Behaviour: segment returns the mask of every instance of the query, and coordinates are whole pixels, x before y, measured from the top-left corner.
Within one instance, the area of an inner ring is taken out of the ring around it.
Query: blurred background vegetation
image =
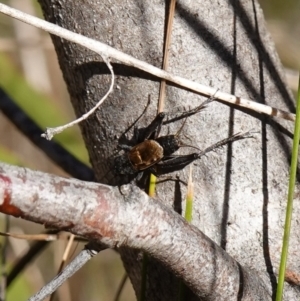
[[[34,119],[42,128],[60,125],[75,118],[73,110],[69,102],[69,98],[49,35],[37,29],[0,14],[0,85],[30,117]],[[259,0],[267,20],[267,24],[286,72],[287,83],[294,92],[297,88],[300,64],[300,39],[298,39],[300,32],[300,1],[292,0]],[[66,283],[59,291],[57,299],[66,301],[71,300],[89,300],[93,299],[112,300],[124,272],[120,258],[114,251],[108,250],[97,256]],[[25,137],[17,131],[13,125],[0,113],[0,161],[60,175],[67,176],[59,167],[55,165]],[[25,300],[42,286],[46,282],[53,278],[58,268],[66,242],[58,241],[52,243],[26,270],[9,288],[7,301]],[[72,128],[55,137],[66,149],[83,162],[89,164],[87,153],[78,128]],[[10,239],[7,251],[9,267],[28,249],[30,244],[23,240]],[[1,2],[33,15],[42,16],[38,3],[34,0],[8,0]],[[10,232],[33,234],[43,232],[43,227],[14,218],[11,222]],[[120,300],[135,300],[134,294],[128,281],[125,289]],[[83,243],[76,243],[74,247],[74,254],[83,248]],[[2,215],[1,221],[1,232],[4,228],[5,220]],[[5,267],[1,266],[1,273],[5,272]]]

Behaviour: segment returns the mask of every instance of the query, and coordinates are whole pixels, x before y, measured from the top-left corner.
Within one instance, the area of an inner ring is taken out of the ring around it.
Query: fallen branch
[[[49,227],[68,231],[114,248],[123,247],[128,247],[142,250],[161,262],[188,285],[196,295],[212,300],[236,300],[242,296],[242,300],[270,300],[270,294],[254,271],[249,271],[240,265],[221,248],[195,227],[189,224],[180,216],[171,209],[150,198],[138,188],[132,185],[121,186],[121,188],[71,179],[62,178],[39,172],[35,172],[28,169],[0,164],[0,212],[33,221]]]

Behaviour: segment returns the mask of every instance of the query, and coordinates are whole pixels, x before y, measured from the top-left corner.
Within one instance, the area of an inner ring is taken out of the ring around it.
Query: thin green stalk
[[[193,202],[194,196],[194,185],[192,177],[192,166],[191,164],[190,169],[188,183],[187,195],[186,200],[185,218],[189,223],[192,221]]]
[[[150,181],[149,186],[148,195],[153,198],[155,196],[156,180],[156,175],[155,177],[152,173],[150,176]]]
[[[284,232],[282,249],[280,265],[278,283],[276,297],[276,301],[280,301],[282,300],[284,285],[286,265],[287,261],[290,233],[292,216],[293,204],[294,191],[296,178],[297,164],[299,144],[300,132],[300,77],[299,79],[298,91],[297,100],[296,117],[294,134],[292,154],[290,173],[289,185],[288,194],[288,199],[286,213],[285,225]]]
[[[187,195],[186,203],[185,214],[185,219],[190,223],[192,220],[193,204],[193,195],[191,196],[192,195]]]
[[[185,217],[186,220],[190,223],[192,220],[193,205],[194,193],[194,185],[192,179],[192,165],[190,168],[190,172],[188,184],[188,188],[186,200]],[[179,288],[178,300],[181,301],[185,300],[186,292],[186,287],[184,283],[180,279]]]

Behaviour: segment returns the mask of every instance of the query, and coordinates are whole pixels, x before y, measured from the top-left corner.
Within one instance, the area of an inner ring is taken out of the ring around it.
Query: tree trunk
[[[188,143],[203,149],[233,133],[253,130],[257,132],[253,138],[237,142],[215,153],[211,153],[194,164],[193,175],[195,194],[192,223],[223,248],[242,265],[256,270],[263,278],[266,274],[274,297],[280,252],[289,166],[292,124],[281,120],[276,120],[248,111],[231,107],[215,101],[199,114],[188,118],[182,136]],[[256,1],[177,1],[170,48],[169,68],[170,72],[229,93],[285,110],[294,111],[294,104],[290,93],[285,86],[279,61],[266,28],[261,9]],[[168,8],[163,1],[70,1],[40,1],[46,20],[76,32],[103,42],[137,58],[158,67],[162,66],[166,19]],[[146,114],[138,123],[139,127],[148,125],[156,114],[160,80],[140,71],[112,61],[116,79],[114,91],[94,115],[80,125],[82,132],[98,182],[115,185],[127,181],[113,173],[113,160],[119,137],[142,112],[147,103],[149,93],[151,97],[151,104]],[[99,56],[88,50],[53,36],[60,64],[76,114],[80,116],[91,108],[108,90],[111,79],[110,72]],[[159,264],[150,259],[147,288],[147,300],[175,300],[178,290],[178,280]],[[174,86],[168,86],[165,108],[167,112],[184,107],[197,107],[205,98]],[[187,187],[173,181],[157,184],[157,199],[170,206],[183,202]],[[141,257],[138,251],[122,249],[120,253],[135,290],[139,294]],[[297,269],[296,261],[300,251],[298,247],[299,237],[294,230],[290,250],[289,270],[293,271]],[[286,301],[300,296],[292,287],[286,286]],[[174,122],[169,127],[170,133],[176,133],[182,122]],[[179,173],[180,179],[187,181],[188,167]],[[295,203],[295,217],[300,210]],[[179,153],[185,153],[190,149],[181,149]]]

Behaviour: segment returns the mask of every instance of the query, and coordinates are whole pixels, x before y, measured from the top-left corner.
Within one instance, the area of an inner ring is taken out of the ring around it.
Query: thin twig
[[[46,128],[46,132],[44,134],[40,135],[48,140],[52,140],[53,136],[59,133],[60,133],[66,129],[71,127],[77,124],[86,119],[96,111],[101,105],[108,96],[113,90],[113,89],[115,78],[112,66],[109,60],[106,56],[102,56],[99,52],[100,57],[101,56],[108,67],[110,71],[112,76],[111,80],[111,84],[108,91],[96,105],[86,113],[82,115],[82,116],[71,122],[67,124],[58,127],[52,128]]]
[[[53,24],[11,8],[3,4],[0,4],[0,12],[37,27],[65,39],[83,46],[97,53],[103,57],[101,58],[107,58],[109,57],[118,60],[126,65],[135,67],[148,73],[176,84],[182,87],[209,97],[215,95],[216,100],[220,100],[224,102],[232,104],[271,116],[275,116],[292,121],[295,121],[295,114],[291,113],[240,97],[219,91],[215,88],[203,85],[175,75],[155,67],[149,64],[134,58],[115,49],[103,43],[72,32]]]
[[[0,232],[0,236],[11,237],[16,239],[20,239],[30,241],[28,240],[41,241],[55,241],[59,239],[58,235],[56,234],[50,234],[46,233],[38,234],[21,234],[5,232]]]
[[[75,236],[73,233],[69,238],[68,242],[63,255],[61,263],[58,270],[57,274],[61,273],[67,261],[70,256],[70,251],[74,241],[75,237]],[[50,301],[54,300],[55,295],[55,291],[51,294]]]
[[[175,10],[176,0],[172,0],[170,4],[169,12],[168,17],[168,21],[166,33],[165,43],[164,47],[163,66],[163,70],[167,70],[168,69],[168,65],[169,51],[171,40],[172,27],[174,18]],[[158,112],[160,112],[164,111],[165,97],[166,84],[166,80],[162,79],[161,82],[159,94],[159,99]]]
[[[47,284],[37,293],[27,300],[30,301],[40,301],[44,299],[51,294],[69,278],[77,271],[87,262],[101,251],[106,248],[104,246],[96,245],[92,243],[88,243],[84,249],[66,266],[64,270],[53,279]]]

